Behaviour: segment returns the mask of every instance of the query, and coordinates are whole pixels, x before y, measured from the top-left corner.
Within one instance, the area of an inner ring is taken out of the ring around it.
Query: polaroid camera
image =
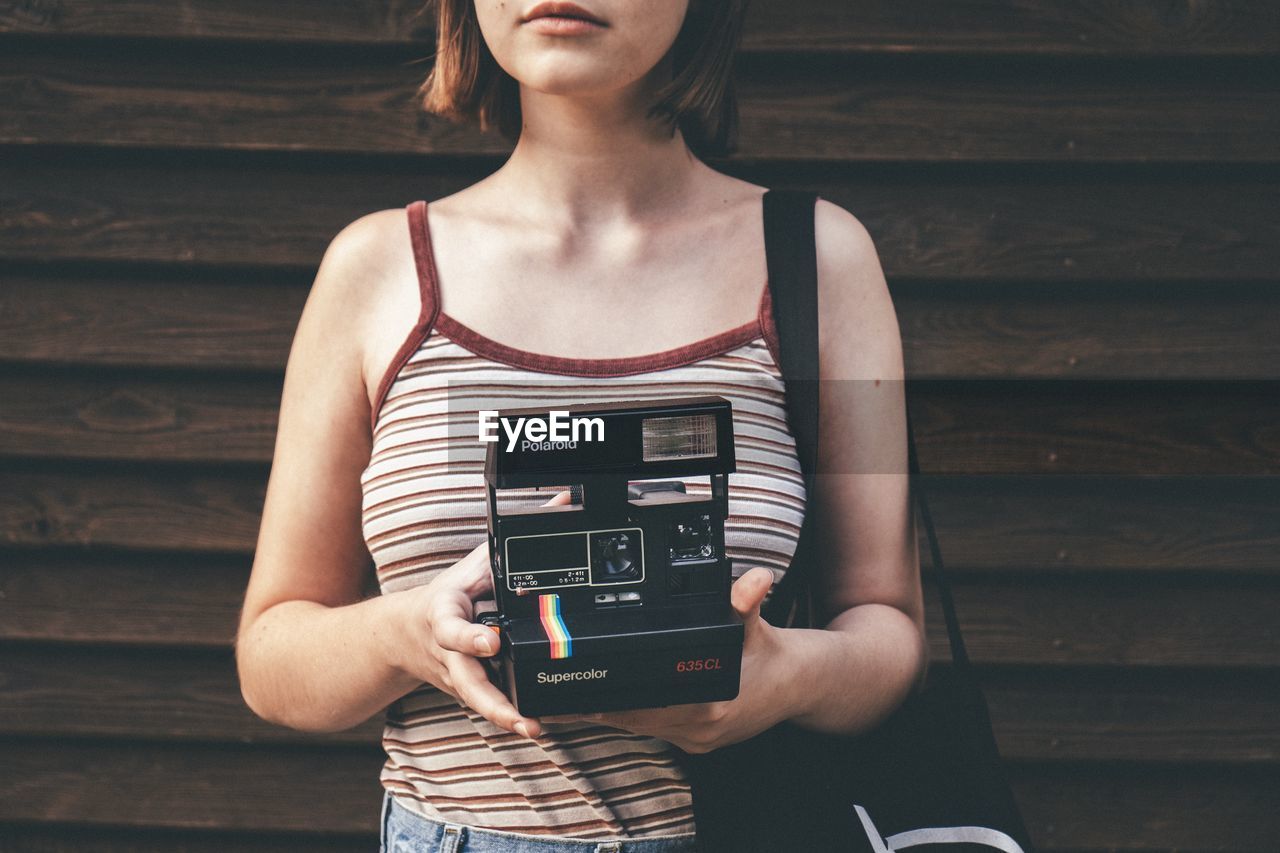
[[[491,661],[496,681],[524,715],[570,714],[733,699],[738,692],[744,626],[730,605],[731,563],[724,549],[724,524],[728,509],[727,475],[736,468],[731,403],[717,396],[664,400],[481,412],[481,438],[488,441],[486,466],[489,547],[497,611],[478,616],[501,636],[501,650]],[[700,495],[686,492],[685,483],[661,478],[706,476],[709,489]],[[558,491],[568,488],[572,497],[569,503],[545,505]]]

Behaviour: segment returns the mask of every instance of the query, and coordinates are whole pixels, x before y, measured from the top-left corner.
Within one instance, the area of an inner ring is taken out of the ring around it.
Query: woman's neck
[[[573,233],[608,223],[639,223],[668,218],[691,202],[700,179],[710,170],[690,152],[678,127],[673,134],[663,120],[644,116],[652,95],[642,81],[631,91],[591,97],[558,95],[524,89],[521,95],[523,122],[521,134],[508,161],[485,182],[519,207],[531,221]]]

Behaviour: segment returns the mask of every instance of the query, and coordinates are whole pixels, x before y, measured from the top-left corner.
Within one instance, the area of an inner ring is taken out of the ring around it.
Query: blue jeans
[[[621,839],[603,842],[566,839],[504,832],[435,821],[410,810],[384,789],[382,812],[380,853],[698,853],[693,834],[653,838]]]

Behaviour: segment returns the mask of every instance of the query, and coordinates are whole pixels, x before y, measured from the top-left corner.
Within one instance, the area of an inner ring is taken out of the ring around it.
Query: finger
[[[476,570],[476,574],[471,575],[465,591],[468,597],[473,601],[492,595],[494,590],[492,572],[486,555],[483,565]]]
[[[450,567],[447,578],[442,575],[441,582],[458,587],[471,601],[492,593],[493,587],[489,556],[487,537],[483,542]]]
[[[473,658],[459,654],[451,654],[447,661],[455,689],[460,699],[469,707],[499,727],[531,738],[542,734],[541,727],[536,719],[522,716],[509,699],[489,681],[481,664]]]
[[[736,580],[731,587],[731,604],[740,617],[749,622],[758,617],[763,600],[771,588],[773,575],[771,571],[762,567],[754,567]]]
[[[552,506],[567,505],[571,503],[571,492],[567,490],[562,490],[544,504],[543,506]]]
[[[469,621],[455,611],[450,613],[442,613],[433,620],[432,632],[436,643],[445,649],[467,655],[487,657],[496,654],[500,648],[500,639],[492,628]]]

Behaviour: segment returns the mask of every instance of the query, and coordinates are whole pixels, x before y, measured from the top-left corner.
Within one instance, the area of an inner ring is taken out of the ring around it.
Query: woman
[[[286,371],[273,466],[237,642],[237,659],[245,702],[267,720],[307,731],[348,729],[386,708],[383,849],[563,851],[695,849],[695,818],[673,746],[695,753],[743,740],[786,718],[820,730],[852,732],[871,726],[900,703],[922,673],[926,659],[914,529],[907,492],[902,355],[896,317],[872,241],[855,216],[822,198],[815,207],[823,377],[858,381],[825,384],[819,462],[825,566],[818,597],[826,629],[782,630],[759,619],[759,607],[792,554],[806,498],[789,430],[767,288],[760,186],[715,171],[698,158],[727,144],[735,115],[729,74],[743,3],[693,0],[584,0],[583,6],[495,0],[442,0],[436,65],[424,88],[431,111],[501,127],[517,141],[509,159],[492,175],[450,196],[366,215],[342,230],[327,248],[299,323]],[[481,659],[497,652],[496,638],[471,619],[490,589],[482,475],[477,465],[449,457],[447,418],[467,422],[469,393],[494,386],[535,389],[540,402],[722,393],[733,401],[739,470],[731,476],[725,550],[745,570],[732,585],[733,605],[747,623],[741,692],[734,701],[557,719],[524,718],[488,680]],[[374,558],[381,595],[362,596],[368,554]]]

